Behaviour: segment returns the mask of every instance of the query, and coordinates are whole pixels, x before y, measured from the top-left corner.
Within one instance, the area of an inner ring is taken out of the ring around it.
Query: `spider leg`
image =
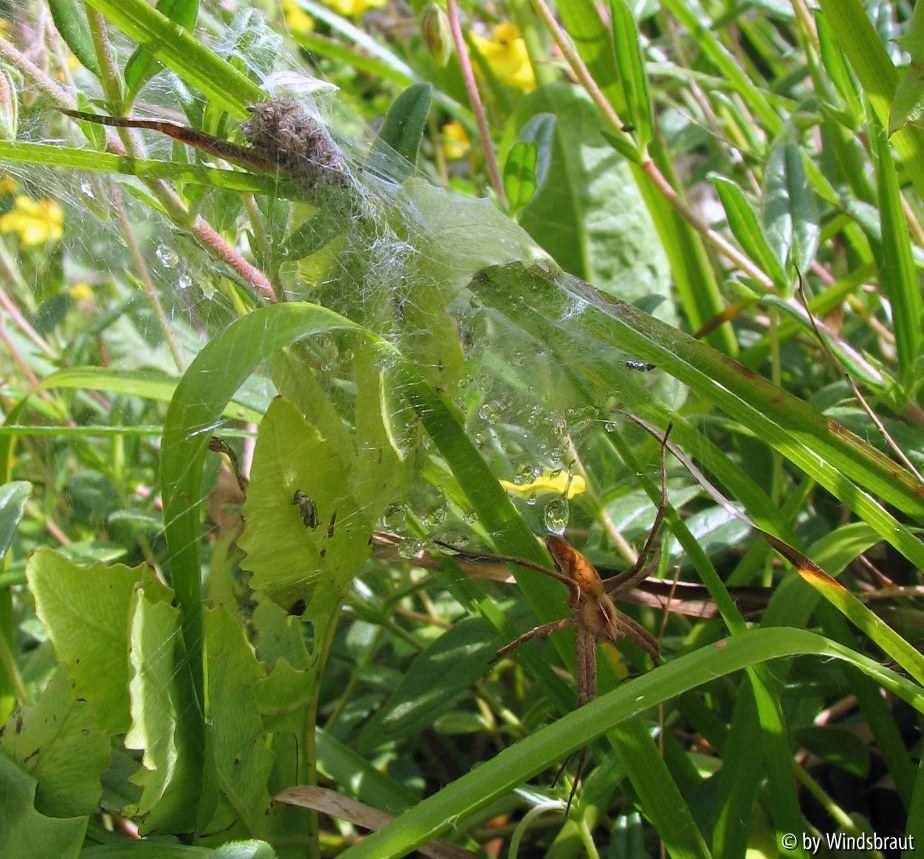
[[[660,456],[660,479],[661,497],[654,521],[641,551],[633,567],[615,576],[602,580],[606,593],[613,595],[630,592],[649,575],[649,565],[658,547],[659,532],[668,508],[666,456],[667,444],[671,429],[669,425],[661,441]]]
[[[502,555],[480,552],[474,552],[457,547],[436,539],[435,544],[451,551],[454,556],[473,562],[486,561],[514,564],[541,573],[566,585],[572,593],[572,597],[576,602],[580,597],[580,587],[575,581],[558,570],[547,567],[525,558],[507,555]]]
[[[567,617],[560,620],[535,627],[512,641],[497,651],[495,659],[502,658],[523,644],[536,638],[543,638],[548,636],[571,625],[575,620],[571,617]]]
[[[614,624],[620,637],[630,638],[651,656],[656,665],[660,663],[660,649],[658,640],[646,629],[628,615],[618,612],[613,619]]]

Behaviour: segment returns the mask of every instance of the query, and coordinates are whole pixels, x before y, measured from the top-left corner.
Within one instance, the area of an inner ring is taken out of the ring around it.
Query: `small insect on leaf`
[[[629,369],[641,372],[648,372],[655,369],[657,365],[650,363],[633,359],[625,361],[625,366]]]
[[[312,499],[305,493],[301,490],[296,490],[294,494],[292,503],[297,507],[300,516],[305,527],[313,530],[317,528],[319,523],[317,507]]]

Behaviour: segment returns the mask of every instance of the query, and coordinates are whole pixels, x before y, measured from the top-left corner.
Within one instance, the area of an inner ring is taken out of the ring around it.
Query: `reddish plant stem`
[[[454,0],[448,0],[447,9],[451,33],[471,106],[475,115],[489,176],[493,187],[502,205],[506,208],[507,203],[500,172],[492,144],[485,113],[460,25],[458,3]]]

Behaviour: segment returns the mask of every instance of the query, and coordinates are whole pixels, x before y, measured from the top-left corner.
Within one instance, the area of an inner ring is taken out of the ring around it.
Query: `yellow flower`
[[[94,295],[92,287],[88,284],[84,282],[77,282],[69,290],[70,297],[76,302],[88,302],[93,300]]]
[[[15,199],[13,209],[0,217],[0,233],[18,233],[22,244],[26,246],[33,246],[60,239],[63,234],[63,213],[57,203],[50,199],[34,200],[24,195],[18,195]]]
[[[356,18],[361,17],[369,8],[381,8],[387,5],[388,0],[324,0],[324,3],[342,16]]]
[[[463,158],[468,152],[470,148],[470,140],[464,127],[459,121],[451,121],[442,126],[442,132],[444,139],[444,149],[446,157],[451,160],[457,160]]]
[[[532,91],[537,85],[524,41],[517,26],[509,22],[502,22],[494,27],[490,40],[473,33],[472,38],[477,48],[499,80],[511,86],[527,92]]]
[[[0,194],[13,193],[17,187],[16,181],[10,176],[6,174],[0,174]]]
[[[295,34],[303,34],[313,32],[315,25],[313,17],[306,12],[299,4],[296,0],[282,0],[282,7],[286,24],[291,32]]]
[[[503,480],[499,481],[502,487],[509,493],[521,497],[528,497],[535,494],[548,494],[565,495],[570,500],[586,491],[586,481],[581,475],[571,474],[561,468],[553,471],[545,470],[531,482],[524,484],[518,484]]]

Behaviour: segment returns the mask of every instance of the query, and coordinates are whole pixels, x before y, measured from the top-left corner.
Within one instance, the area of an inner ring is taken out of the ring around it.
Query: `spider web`
[[[290,253],[276,268],[277,299],[317,302],[367,327],[395,344],[460,411],[467,431],[499,478],[509,481],[523,515],[534,529],[561,532],[570,520],[568,492],[580,472],[579,448],[602,427],[613,426],[638,398],[652,397],[650,382],[623,380],[632,374],[599,343],[577,342],[581,361],[613,365],[611,385],[591,402],[577,392],[564,357],[469,288],[474,275],[487,267],[515,263],[558,269],[525,231],[488,201],[439,189],[376,138],[329,85],[308,74],[285,52],[283,41],[255,14],[246,14],[212,41],[217,53],[243,62],[280,106],[287,104],[302,127],[316,127],[318,139],[305,151],[287,124],[259,113],[241,128],[225,123],[220,130],[240,142],[257,141],[291,172],[304,176],[305,202],[257,194],[248,203],[236,192],[215,189],[192,198],[197,210],[225,234],[240,255],[275,260],[295,243],[304,253]],[[100,301],[81,308],[82,325],[95,329],[113,368],[159,370],[174,376],[248,304],[258,305],[266,299],[182,229],[156,211],[149,189],[137,179],[4,164],[26,194],[57,200],[64,212],[65,233],[56,251],[61,269],[58,292],[83,281],[101,292]],[[406,535],[417,548],[422,533],[449,541],[464,541],[473,523],[469,512],[427,481],[417,480],[406,501],[389,509],[382,526]],[[164,70],[144,87],[132,113],[185,124],[204,107],[176,76]],[[26,82],[19,139],[73,146],[87,145],[76,125],[47,108],[47,100]],[[332,336],[308,344],[321,382],[335,400],[348,383],[351,351]],[[213,155],[202,155],[158,133],[132,132],[144,157],[230,166]],[[535,309],[552,330],[568,334],[587,305],[562,282],[557,299]],[[265,373],[257,373],[235,398],[262,413],[276,391]],[[39,318],[49,302],[36,271],[28,309]],[[45,356],[51,370],[80,335],[55,332],[56,355]],[[19,349],[40,361],[35,343],[11,329]],[[93,91],[95,81],[80,69],[75,73],[78,89]],[[22,18],[10,26],[22,39],[34,25]],[[121,58],[135,46],[113,34]],[[267,225],[261,249],[254,223]],[[139,250],[135,259],[125,246],[133,241]],[[408,515],[418,526],[407,531]],[[679,403],[676,389],[667,397]]]

